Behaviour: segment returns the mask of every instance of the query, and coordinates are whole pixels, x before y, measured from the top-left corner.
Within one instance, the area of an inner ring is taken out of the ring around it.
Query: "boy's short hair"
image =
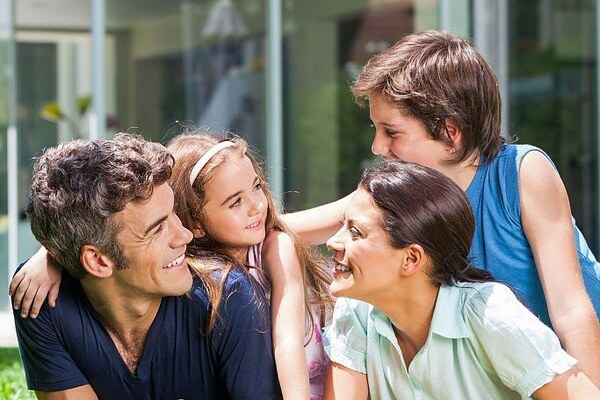
[[[450,117],[462,130],[462,147],[457,149],[456,157],[451,162],[460,162],[467,159],[476,151],[488,161],[496,157],[506,139],[500,135],[501,101],[497,79],[491,67],[480,53],[465,40],[445,32],[431,30],[408,35],[386,50],[372,57],[352,86],[352,91],[357,102],[379,95],[402,111],[422,122],[435,140],[447,141],[446,128],[446,120]]]

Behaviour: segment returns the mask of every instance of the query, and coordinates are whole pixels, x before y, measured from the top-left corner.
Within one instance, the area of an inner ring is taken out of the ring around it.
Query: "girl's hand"
[[[16,310],[21,310],[21,317],[25,318],[29,316],[32,318],[36,318],[42,305],[47,298],[49,306],[54,307],[57,299],[61,280],[61,269],[56,263],[54,259],[48,253],[43,246],[23,266],[13,278],[9,286],[9,295],[13,297],[13,305]]]

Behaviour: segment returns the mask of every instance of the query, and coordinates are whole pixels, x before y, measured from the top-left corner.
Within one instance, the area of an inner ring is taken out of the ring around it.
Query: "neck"
[[[129,293],[125,293],[117,288],[105,279],[99,280],[91,277],[87,277],[81,280],[83,290],[94,309],[100,315],[103,325],[111,337],[120,354],[132,373],[137,370],[137,366],[141,357],[149,329],[156,316],[163,297],[144,297]]]
[[[439,288],[435,286],[427,279],[419,282],[411,282],[409,287],[395,290],[386,296],[384,295],[374,301],[368,300],[389,318],[394,328],[398,342],[403,353],[403,356],[408,366],[416,354],[425,344],[431,327],[431,323],[434,311]]]
[[[480,162],[480,158],[478,152],[465,160],[457,164],[444,164],[437,169],[452,180],[464,191],[466,191],[473,180]]]

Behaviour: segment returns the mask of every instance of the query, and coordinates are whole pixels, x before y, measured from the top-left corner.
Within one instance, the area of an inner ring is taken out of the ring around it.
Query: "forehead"
[[[359,186],[354,194],[346,211],[346,219],[351,219],[365,224],[376,225],[382,225],[382,217],[381,212],[375,203],[371,195],[363,188]]]
[[[115,213],[113,217],[115,222],[120,226],[121,230],[132,230],[142,234],[153,221],[168,215],[172,212],[174,203],[174,195],[172,189],[166,182],[162,184],[154,187],[152,194],[148,199],[137,201],[132,201],[128,202],[123,210]]]
[[[206,190],[207,198],[216,197],[227,197],[232,190],[235,192],[242,189],[244,185],[252,184],[257,176],[254,166],[247,155],[232,154],[222,163],[215,168],[211,177],[206,184]]]

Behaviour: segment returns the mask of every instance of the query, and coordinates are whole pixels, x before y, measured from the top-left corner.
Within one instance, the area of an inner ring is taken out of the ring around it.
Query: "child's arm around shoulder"
[[[281,216],[285,223],[296,233],[302,237],[305,242],[312,244],[324,244],[340,228],[339,223],[343,218],[344,213],[350,202],[352,196],[354,191],[339,200],[323,205],[306,210],[285,214]]]
[[[263,245],[262,256],[264,269],[271,282],[271,308],[273,345],[278,374],[284,399],[308,399],[310,396],[308,370],[304,348],[305,307],[304,288],[301,267],[292,237],[284,232],[273,230],[268,233]]]
[[[595,385],[600,385],[600,325],[583,283],[575,242],[570,206],[566,189],[560,177],[544,154],[537,151],[531,151],[523,158],[519,173],[519,185],[521,200],[521,218],[525,234],[530,244],[545,295],[552,324],[556,332],[569,354],[580,360],[579,368],[588,375]]]
[[[13,305],[16,310],[20,310],[21,317],[25,318],[29,316],[32,318],[36,318],[42,305],[46,299],[51,307],[55,306],[58,295],[61,279],[61,267],[57,265],[55,261],[45,248],[41,247],[22,267],[14,276],[9,286],[9,295],[14,297]]]

